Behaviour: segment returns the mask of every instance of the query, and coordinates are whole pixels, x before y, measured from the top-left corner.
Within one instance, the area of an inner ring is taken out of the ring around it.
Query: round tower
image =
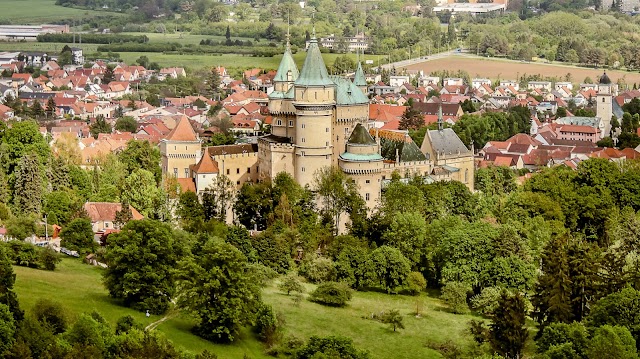
[[[335,84],[330,78],[320,52],[314,32],[308,49],[306,58],[299,76],[294,83],[294,96],[293,105],[295,109],[296,120],[295,143],[295,176],[300,185],[312,185],[315,172],[324,167],[331,166],[332,160],[332,124],[335,108]]]

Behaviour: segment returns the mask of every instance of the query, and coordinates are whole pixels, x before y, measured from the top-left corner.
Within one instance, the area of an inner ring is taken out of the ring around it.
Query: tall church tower
[[[176,126],[166,137],[160,141],[160,147],[163,176],[172,176],[176,178],[191,178],[189,166],[199,162],[202,154],[201,147],[201,143],[191,125],[187,117],[183,117],[177,121]]]
[[[612,83],[606,72],[599,78],[598,90],[596,98],[597,103],[596,106],[596,116],[599,117],[604,125],[601,132],[601,137],[606,137],[610,135],[611,127],[611,120],[613,113],[613,106],[612,102],[613,98]]]
[[[312,184],[315,172],[320,169],[332,165],[332,127],[333,115],[336,102],[335,95],[335,83],[330,79],[319,49],[314,30],[307,52],[306,58],[299,76],[294,83],[294,104],[296,117],[295,126],[295,177],[299,184],[303,186]]]

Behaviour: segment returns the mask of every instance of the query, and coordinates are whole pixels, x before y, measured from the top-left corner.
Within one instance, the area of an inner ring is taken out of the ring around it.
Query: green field
[[[234,54],[224,54],[219,56],[190,54],[186,55],[174,54],[148,53],[123,52],[119,54],[125,63],[134,63],[136,59],[143,55],[147,56],[152,62],[157,62],[160,66],[167,67],[177,66],[191,69],[206,68],[214,66],[221,66],[229,68],[247,68],[256,67],[266,69],[277,69],[283,55],[279,55],[272,57],[259,57],[245,56]],[[300,51],[292,56],[300,69],[304,61],[307,52]],[[331,54],[325,53],[323,58],[327,66],[332,65],[336,57],[343,55],[339,54]],[[374,60],[377,65],[377,55],[365,55],[364,58]],[[356,54],[348,54],[352,59],[356,59]]]
[[[275,284],[264,290],[264,300],[285,316],[287,334],[306,339],[312,335],[342,335],[351,337],[359,348],[368,350],[374,359],[395,358],[439,358],[440,354],[425,347],[427,341],[443,342],[449,340],[463,347],[470,345],[470,336],[465,333],[466,323],[475,316],[450,314],[439,299],[424,295],[419,298],[422,315],[418,318],[413,315],[416,305],[416,298],[412,297],[371,292],[357,292],[347,308],[330,308],[306,301],[295,305],[290,297],[276,290]],[[23,308],[29,310],[39,298],[47,298],[61,302],[72,315],[97,310],[113,325],[119,317],[130,314],[145,325],[159,320],[161,316],[146,318],[144,314],[121,306],[109,297],[101,282],[101,269],[83,264],[78,260],[65,258],[55,271],[51,272],[20,267],[13,267],[17,275],[15,289]],[[241,338],[232,345],[215,345],[190,334],[194,321],[186,315],[176,315],[158,325],[157,330],[161,331],[178,346],[193,353],[197,353],[205,349],[218,354],[220,358],[241,359],[246,353],[252,358],[268,358],[263,352],[262,344],[255,340],[248,330],[242,333]],[[403,315],[406,329],[395,333],[385,325],[368,318],[371,314],[397,308]],[[307,284],[307,293],[314,286]]]
[[[55,0],[2,0],[0,3],[0,22],[8,21],[12,24],[30,24],[34,25],[48,23],[64,20],[77,19],[99,15],[107,15],[105,14],[117,15],[117,13],[102,11],[97,11],[69,8],[55,5]]]

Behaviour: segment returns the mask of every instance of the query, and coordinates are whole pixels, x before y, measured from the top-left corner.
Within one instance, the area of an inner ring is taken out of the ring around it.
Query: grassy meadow
[[[24,24],[35,25],[55,22],[63,20],[76,19],[98,15],[117,14],[113,12],[85,10],[65,7],[55,5],[55,0],[2,0],[0,3],[0,22],[8,21],[12,24]]]
[[[444,304],[435,297],[424,294],[418,298],[414,297],[373,292],[355,292],[352,300],[346,308],[330,308],[304,300],[296,305],[291,297],[278,291],[275,282],[263,291],[263,299],[284,315],[286,335],[294,335],[304,340],[313,335],[343,335],[352,338],[358,348],[368,350],[373,359],[398,358],[441,358],[439,353],[426,347],[428,341],[440,343],[449,340],[464,348],[471,344],[471,337],[465,332],[467,323],[474,315],[456,315],[449,313]],[[80,260],[65,258],[54,272],[18,267],[13,267],[17,276],[15,288],[22,307],[28,311],[39,298],[48,298],[62,303],[71,315],[76,316],[82,313],[97,310],[113,325],[120,316],[131,315],[145,326],[159,320],[162,316],[152,316],[148,318],[142,313],[121,306],[109,297],[101,282],[101,269],[83,264]],[[262,344],[256,340],[249,329],[242,332],[240,338],[231,345],[216,345],[191,334],[190,329],[194,324],[194,320],[185,314],[169,313],[168,318],[156,327],[178,346],[195,354],[207,349],[225,359],[242,359],[245,354],[255,359],[266,358]],[[403,316],[406,329],[393,332],[388,326],[369,318],[371,314],[397,308]],[[415,317],[416,305],[420,306],[421,316]],[[315,287],[310,284],[305,284],[308,293]]]

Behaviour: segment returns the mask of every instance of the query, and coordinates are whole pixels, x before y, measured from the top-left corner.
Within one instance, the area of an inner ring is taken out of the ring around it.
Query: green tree
[[[103,115],[98,115],[96,118],[94,123],[90,125],[90,132],[92,136],[96,139],[97,139],[99,134],[102,133],[106,133],[108,134],[112,132],[112,128],[110,124],[106,121]]]
[[[125,116],[117,119],[115,125],[115,130],[124,132],[128,132],[135,133],[137,129],[138,124],[137,122],[133,117],[129,116]]]
[[[7,352],[11,347],[13,345],[15,332],[16,332],[16,322],[9,308],[6,304],[0,303],[0,356]]]
[[[295,275],[286,275],[278,286],[279,291],[285,292],[288,296],[291,292],[298,293],[304,293],[305,289],[298,279],[297,279]]]
[[[282,315],[276,314],[272,307],[266,304],[261,304],[258,308],[256,315],[254,330],[260,340],[265,343],[269,347],[273,347],[282,338],[284,321]]]
[[[114,221],[114,226],[119,229],[121,228],[133,219],[133,214],[129,203],[125,198],[121,204],[120,210],[116,211]]]
[[[329,306],[338,307],[343,307],[347,305],[347,302],[351,300],[352,296],[351,289],[342,283],[332,282],[325,282],[318,285],[318,286],[314,291],[310,293],[309,298],[310,301]]]
[[[11,261],[8,256],[4,246],[0,246],[0,304],[7,306],[16,323],[19,322],[23,319],[23,313],[20,309],[17,295],[13,292],[13,288],[15,281],[15,274],[14,274]]]
[[[152,173],[143,169],[137,169],[124,179],[121,190],[123,202],[128,202],[144,216],[147,218],[156,218],[159,212],[161,200],[164,200],[164,192],[158,186]]]
[[[47,217],[48,223],[52,224],[65,225],[68,223],[72,215],[79,210],[80,206],[79,199],[74,197],[72,192],[68,191],[54,191],[49,193],[45,196],[43,210]]]
[[[43,298],[37,301],[34,306],[32,312],[35,318],[41,323],[49,326],[54,334],[60,334],[66,331],[69,324],[69,318],[63,307],[59,302],[55,302],[49,299]]]
[[[312,336],[304,347],[300,348],[295,355],[299,359],[305,359],[322,358],[326,357],[330,358],[353,359],[366,359],[370,358],[367,352],[360,351],[355,348],[351,339],[346,337],[334,336],[324,337]]]
[[[60,233],[61,241],[60,245],[71,250],[75,250],[82,253],[93,252],[95,251],[97,243],[94,239],[94,233],[89,219],[83,218],[76,218],[70,222],[67,226],[64,227]]]
[[[418,295],[426,289],[427,284],[425,279],[421,272],[411,272],[407,278],[407,286],[409,287],[409,291],[414,295]]]
[[[626,287],[620,291],[606,296],[595,303],[586,319],[587,325],[595,327],[599,327],[604,325],[621,326],[628,328],[637,342],[640,340],[640,291],[630,287]]]
[[[37,100],[35,100],[32,105],[30,109],[30,113],[33,118],[38,119],[39,119],[45,116],[45,110],[42,106],[40,102]]]
[[[241,187],[234,205],[234,210],[239,222],[247,228],[252,229],[263,230],[267,228],[269,216],[273,211],[274,204],[272,184],[268,181],[257,183],[251,183],[247,182]]]
[[[398,329],[405,329],[403,322],[403,318],[402,316],[397,309],[394,309],[387,312],[382,316],[381,321],[382,322],[386,324],[390,324],[390,325],[394,332]]]
[[[40,132],[38,124],[34,121],[20,121],[12,124],[11,128],[7,128],[0,137],[2,143],[0,146],[0,166],[5,167],[5,173],[10,174],[15,173],[17,165],[25,155],[37,154],[37,160],[40,165],[44,165],[48,162],[50,155],[50,149],[46,140]]]
[[[538,352],[545,353],[550,356],[554,349],[562,346],[566,346],[570,348],[573,354],[571,357],[578,358],[586,358],[585,352],[589,341],[589,334],[583,323],[574,322],[570,324],[562,323],[551,323],[543,329],[536,340],[536,344]]]
[[[48,119],[55,119],[56,115],[56,103],[54,98],[50,97],[47,102],[46,106],[45,113]]]
[[[121,232],[110,235],[105,257],[108,267],[103,274],[105,285],[109,292],[111,297],[123,300],[125,305],[142,311],[146,310],[157,315],[166,311],[175,291],[174,281],[176,264],[182,254],[182,247],[175,240],[171,229],[168,225],[152,220],[146,220],[132,221],[125,225]]]
[[[194,258],[183,262],[179,284],[181,295],[178,299],[178,305],[195,315],[199,321],[194,329],[195,333],[206,339],[218,342],[232,342],[242,327],[252,322],[261,300],[259,286],[245,256],[237,249],[231,245],[217,239],[210,239],[194,254]]]
[[[411,261],[412,267],[416,267],[419,263],[424,250],[427,224],[423,216],[419,212],[413,211],[408,212],[399,212],[394,215],[389,228],[383,235],[385,244],[399,249],[404,256]]]
[[[207,87],[208,85],[208,93],[210,98],[216,98],[220,93],[221,80],[220,75],[216,67],[212,67],[209,72]]]
[[[112,66],[107,66],[103,75],[102,82],[102,83],[106,85],[113,81],[114,81],[115,78]]]
[[[571,302],[571,293],[572,285],[569,270],[569,261],[566,251],[566,238],[556,237],[546,247],[542,257],[542,274],[539,278],[537,283],[532,301],[534,308],[533,316],[540,323],[542,327],[550,323],[557,322],[569,323],[572,319]]]
[[[615,326],[605,325],[595,330],[593,336],[590,340],[586,353],[588,359],[604,358],[621,359],[637,359],[638,355],[636,349],[636,342],[627,328],[622,326]]]
[[[398,249],[387,246],[381,246],[373,251],[370,256],[371,266],[376,269],[377,282],[389,293],[393,291],[404,284],[411,270],[411,264]]]
[[[231,209],[235,194],[235,186],[228,177],[219,174],[205,190],[202,195],[202,203],[204,211],[205,220],[216,219],[222,222],[226,222],[227,211]]]
[[[204,220],[204,209],[198,198],[197,194],[190,191],[186,191],[181,193],[179,198],[178,205],[176,213],[183,223],[183,227],[189,228],[193,224]]]
[[[344,172],[334,167],[326,167],[318,170],[314,175],[314,186],[321,201],[323,206],[321,211],[325,213],[327,217],[332,219],[334,227],[334,231],[336,234],[340,223],[341,215],[346,212],[351,214],[352,219],[357,214],[356,210],[362,210],[364,207],[364,201],[359,194],[357,185],[354,180],[346,176]]]
[[[406,108],[400,121],[398,128],[402,130],[416,130],[425,126],[425,122],[423,116],[418,110],[411,106]]]
[[[147,141],[134,141],[136,140],[127,142],[127,147],[118,154],[118,159],[124,166],[129,175],[139,169],[143,169],[152,173],[156,183],[160,183],[162,173],[159,165],[160,161],[160,153],[158,148]]]
[[[518,358],[521,354],[528,336],[528,331],[525,325],[526,314],[525,311],[525,301],[521,294],[517,293],[513,296],[509,295],[506,291],[503,291],[490,327],[489,336],[489,341],[495,352],[508,358]]]
[[[18,165],[15,173],[14,194],[14,208],[24,214],[37,214],[41,212],[43,190],[41,169],[35,154],[31,154],[23,156]]]
[[[467,300],[468,293],[471,291],[471,287],[467,284],[459,282],[447,282],[442,289],[442,298],[449,306],[452,312],[458,314],[463,314],[469,311]]]

